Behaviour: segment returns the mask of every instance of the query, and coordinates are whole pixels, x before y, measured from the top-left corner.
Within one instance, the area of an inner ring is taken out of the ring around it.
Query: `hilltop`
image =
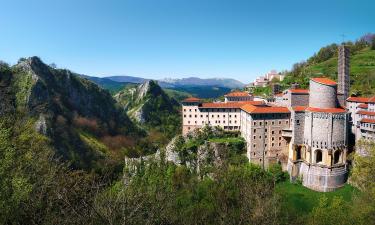
[[[372,45],[375,35],[369,35],[364,36],[355,42],[349,42],[343,43],[350,48],[351,54],[350,63],[351,95],[360,95],[367,96],[375,94],[375,49]],[[286,88],[290,86],[293,83],[299,83],[304,88],[308,88],[308,82],[311,77],[325,76],[337,81],[337,71],[338,59],[337,54],[338,44],[331,44],[320,49],[316,54],[305,61],[295,64],[291,71],[287,72],[286,76],[281,84]]]
[[[106,90],[68,70],[53,68],[45,64],[37,57],[21,58],[18,63],[11,67],[2,63],[0,67],[0,84],[1,102],[0,115],[16,115],[17,120],[33,120],[36,130],[50,139],[53,147],[56,152],[56,157],[61,157],[75,168],[104,170],[109,169],[99,165],[114,163],[118,159],[122,158],[122,147],[131,147],[138,138],[142,137],[143,133],[128,117],[124,111]],[[119,144],[113,145],[114,141],[121,143],[121,148]]]
[[[158,84],[156,81],[150,80],[143,83],[144,84],[135,85],[129,85],[115,95],[114,97],[118,102],[127,112],[128,116],[147,130],[161,132],[165,137],[171,138],[179,132],[181,120],[179,110],[180,105],[174,98],[169,96]]]

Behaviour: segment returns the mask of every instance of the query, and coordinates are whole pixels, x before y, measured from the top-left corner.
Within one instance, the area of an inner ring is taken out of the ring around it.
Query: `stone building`
[[[327,78],[311,78],[309,90],[301,89],[295,86],[275,96],[273,102],[257,101],[252,101],[251,95],[230,93],[225,96],[225,102],[205,103],[196,98],[189,98],[182,102],[183,126],[183,134],[187,135],[190,131],[206,126],[219,126],[228,131],[239,131],[247,143],[247,154],[249,161],[266,167],[270,164],[278,162],[289,172],[292,180],[300,178],[304,186],[319,191],[332,191],[344,185],[346,181],[348,172],[347,167],[347,157],[349,141],[349,131],[356,132],[357,137],[375,138],[375,98],[349,98],[343,103],[342,99],[348,96],[349,86],[349,51],[340,47],[339,60],[339,84]]]
[[[346,161],[348,141],[348,131],[349,113],[343,108],[339,107],[337,96],[337,83],[326,78],[314,78],[310,80],[310,87],[309,102],[308,106],[295,106],[292,110],[292,124],[291,128],[292,136],[289,147],[288,171],[292,179],[297,179],[298,177],[302,179],[303,185],[317,191],[332,191],[344,185],[347,178],[347,167]]]

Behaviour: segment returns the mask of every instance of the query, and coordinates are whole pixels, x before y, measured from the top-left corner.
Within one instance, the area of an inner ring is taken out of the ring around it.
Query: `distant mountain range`
[[[190,94],[197,97],[204,98],[216,98],[221,96],[224,94],[229,92],[233,89],[238,89],[242,88],[246,85],[237,80],[229,78],[217,78],[203,79],[195,77],[191,77],[187,78],[177,79],[168,78],[157,80],[159,86],[166,90],[167,92],[172,93],[168,90],[172,90],[184,93],[183,95]],[[139,84],[144,83],[151,80],[145,78],[130,76],[111,76],[102,78],[84,75],[80,75],[83,77],[97,84],[103,88],[109,90],[113,94],[115,94],[126,86],[130,84]]]
[[[180,86],[212,86],[223,87],[232,89],[239,88],[244,88],[245,84],[237,80],[229,78],[212,78],[204,79],[196,77],[189,77],[187,78],[178,79],[168,78],[157,80],[159,85],[164,88],[170,88]],[[110,80],[115,82],[124,83],[143,83],[149,80],[144,78],[131,76],[110,76],[102,78],[96,77],[92,77],[84,76],[93,81],[97,82],[104,79],[106,81]]]

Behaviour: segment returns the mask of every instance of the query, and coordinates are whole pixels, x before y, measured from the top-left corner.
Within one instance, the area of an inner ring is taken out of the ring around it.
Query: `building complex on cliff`
[[[348,171],[347,164],[347,156],[351,146],[350,139],[351,134],[355,136],[356,140],[362,138],[375,140],[375,98],[363,98],[349,97],[349,50],[344,46],[339,46],[338,82],[323,77],[310,79],[309,90],[300,89],[296,86],[276,95],[273,102],[253,101],[253,96],[245,92],[235,92],[227,94],[224,102],[205,103],[197,98],[189,98],[184,100],[182,104],[183,126],[183,135],[206,126],[219,126],[228,131],[238,131],[247,142],[247,156],[250,162],[259,164],[265,167],[272,163],[281,163],[284,169],[288,171],[292,180],[301,178],[304,186],[317,191],[332,191],[342,186],[346,183]]]

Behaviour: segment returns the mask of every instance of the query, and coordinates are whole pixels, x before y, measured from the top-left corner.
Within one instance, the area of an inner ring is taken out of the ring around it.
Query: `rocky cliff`
[[[109,93],[90,81],[79,77],[78,75],[68,70],[62,69],[55,69],[45,64],[37,57],[23,58],[15,65],[11,67],[3,64],[0,67],[0,97],[1,103],[0,113],[3,114],[14,112],[22,116],[33,118],[35,121],[35,129],[49,137],[59,156],[70,161],[74,167],[83,168],[91,168],[95,163],[107,157],[107,153],[99,150],[109,149],[99,141],[106,136],[110,137],[119,135],[128,136],[138,136],[140,133],[139,129],[132,123],[122,108],[118,106],[116,102]]]

